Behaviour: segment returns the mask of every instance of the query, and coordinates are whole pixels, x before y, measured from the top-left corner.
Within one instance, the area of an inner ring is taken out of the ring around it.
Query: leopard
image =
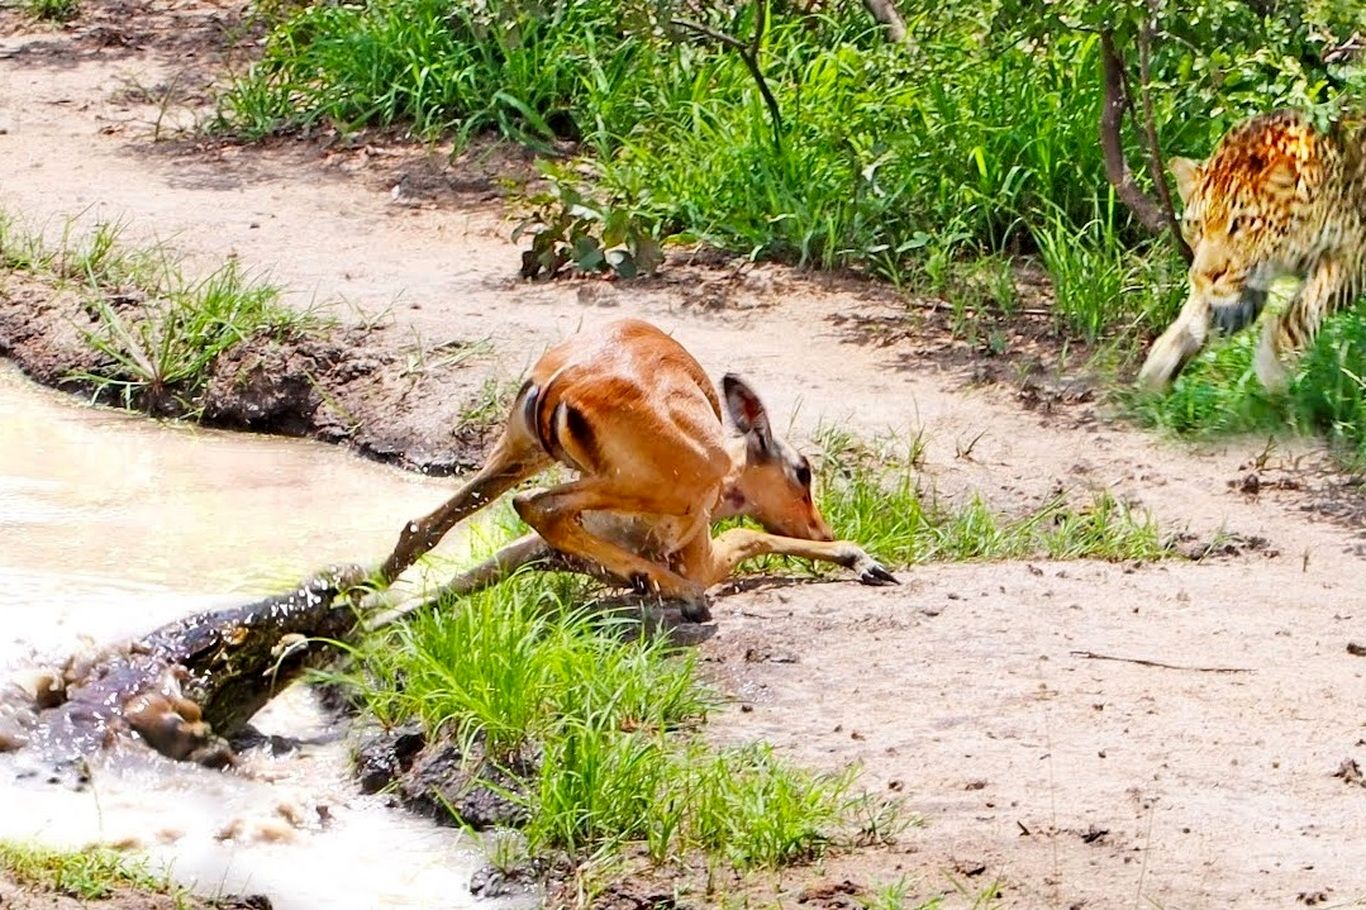
[[[1142,388],[1163,392],[1207,342],[1211,327],[1228,336],[1255,322],[1265,306],[1272,283],[1287,276],[1299,280],[1298,288],[1284,310],[1265,321],[1253,361],[1258,380],[1267,391],[1278,394],[1288,388],[1296,358],[1309,346],[1328,315],[1352,303],[1366,288],[1366,119],[1343,115],[1321,130],[1304,111],[1280,110],[1248,118],[1227,131],[1205,161],[1173,157],[1169,165],[1182,206],[1180,229],[1193,255],[1188,272],[1188,296],[1178,316],[1153,344],[1136,380]]]

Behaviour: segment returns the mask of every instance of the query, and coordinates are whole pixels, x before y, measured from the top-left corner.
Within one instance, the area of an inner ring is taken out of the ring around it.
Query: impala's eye
[[[812,473],[808,463],[804,462],[796,469],[795,475],[798,484],[804,487],[809,487],[812,480]]]

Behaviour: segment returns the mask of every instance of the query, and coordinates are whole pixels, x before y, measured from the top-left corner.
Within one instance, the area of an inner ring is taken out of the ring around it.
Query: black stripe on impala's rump
[[[560,436],[565,433],[583,450],[596,453],[596,445],[591,427],[581,411],[564,400],[555,401],[554,387],[559,373],[551,376],[544,386],[537,386],[528,379],[519,395],[521,399],[521,418],[544,452],[557,461],[579,471],[584,469],[567,451]]]
[[[519,393],[521,418],[528,431],[532,434],[543,451],[557,461],[565,462],[566,455],[558,441],[556,427],[558,420],[557,415],[563,404],[547,413],[548,396],[545,389],[534,384],[531,380],[527,380]]]

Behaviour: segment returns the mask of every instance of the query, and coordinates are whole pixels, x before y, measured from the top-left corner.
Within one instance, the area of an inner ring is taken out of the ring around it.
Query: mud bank
[[[272,904],[266,896],[226,897],[211,900],[178,893],[165,894],[150,892],[127,886],[117,886],[96,900],[101,910],[271,910]],[[77,910],[90,906],[90,902],[62,892],[20,883],[9,873],[0,871],[0,905],[10,910]]]
[[[503,414],[482,405],[477,396],[493,394],[493,386],[483,391],[459,365],[479,357],[477,342],[454,338],[432,347],[398,348],[377,329],[361,326],[326,325],[283,335],[258,335],[231,348],[212,363],[202,388],[191,393],[172,385],[156,395],[140,394],[131,404],[157,417],[193,416],[208,426],[316,439],[345,445],[365,456],[427,474],[444,475],[476,467]],[[0,351],[33,380],[103,403],[120,404],[114,391],[102,393],[83,374],[109,364],[86,337],[99,330],[95,312],[83,294],[40,276],[13,271],[0,275]],[[136,294],[114,298],[121,317],[134,320],[147,301]]]

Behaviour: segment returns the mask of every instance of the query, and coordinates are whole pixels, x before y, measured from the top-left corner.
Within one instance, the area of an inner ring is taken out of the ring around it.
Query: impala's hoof
[[[712,615],[705,593],[701,595],[683,600],[680,607],[682,618],[686,621],[694,623],[702,623],[711,621]]]
[[[899,581],[891,572],[878,563],[870,561],[870,564],[859,569],[859,579],[862,584],[874,586],[899,585]]]
[[[895,576],[862,548],[852,543],[846,543],[838,561],[856,574],[863,585],[878,586],[900,584]]]

